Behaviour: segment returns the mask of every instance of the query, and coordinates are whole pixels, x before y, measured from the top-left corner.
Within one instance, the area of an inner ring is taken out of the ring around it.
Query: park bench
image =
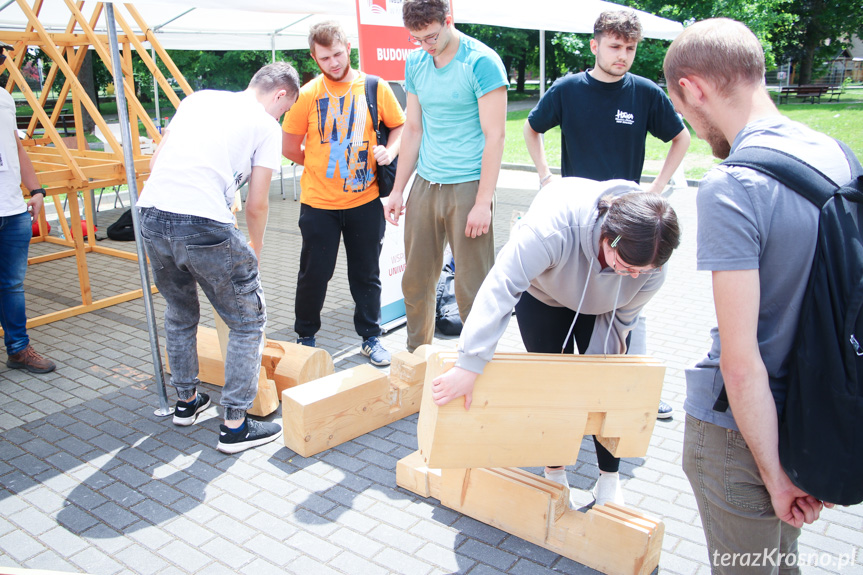
[[[55,126],[62,129],[64,137],[74,135],[75,131],[75,123],[74,114],[60,114],[57,119]],[[16,118],[17,124],[17,128],[21,130],[26,130],[30,123],[31,117],[20,116]],[[37,127],[41,126],[41,123],[37,121]]]
[[[807,100],[814,104],[817,100],[819,104],[821,96],[830,93],[832,98],[832,90],[837,88],[827,85],[800,85],[796,86],[785,86],[780,88],[779,95],[779,104],[783,103],[783,97],[786,103],[790,95],[800,99]]]
[[[841,86],[830,86],[826,94],[829,96],[828,101],[829,102],[833,101],[834,97],[838,103],[843,90]]]

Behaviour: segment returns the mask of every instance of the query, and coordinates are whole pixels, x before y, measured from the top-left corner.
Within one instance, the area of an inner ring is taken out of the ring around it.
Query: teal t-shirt
[[[406,61],[405,87],[408,92],[417,95],[422,109],[422,122],[423,132],[417,166],[418,175],[431,182],[450,184],[478,180],[481,172],[481,161],[485,140],[481,127],[477,99],[502,86],[508,86],[508,78],[500,57],[490,48],[473,38],[460,33],[459,49],[453,59],[444,68],[436,68],[432,57],[422,49],[411,52]]]

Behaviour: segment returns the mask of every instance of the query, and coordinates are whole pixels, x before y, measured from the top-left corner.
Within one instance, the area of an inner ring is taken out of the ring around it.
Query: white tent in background
[[[356,0],[245,0],[241,3],[231,0],[137,0],[132,3],[155,32],[162,46],[168,49],[225,50],[258,50],[307,49],[307,30],[313,22],[333,18],[340,21],[352,39],[357,38]],[[528,9],[522,0],[453,0],[456,22],[483,24],[528,29],[589,33],[598,14],[604,10],[621,6],[598,0],[537,0]],[[44,0],[40,14],[40,21],[49,32],[62,32],[68,23],[68,10],[62,0]],[[657,17],[644,12],[638,12],[647,38],[673,39],[683,29],[679,23]],[[26,18],[15,0],[0,3],[0,30],[22,30],[26,23]],[[88,16],[96,2],[87,0],[82,11]],[[105,33],[105,19],[103,15],[96,28],[96,33]]]

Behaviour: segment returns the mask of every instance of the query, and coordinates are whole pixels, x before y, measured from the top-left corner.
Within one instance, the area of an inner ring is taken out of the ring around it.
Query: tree
[[[624,0],[628,6],[687,24],[713,17],[728,17],[746,24],[760,40],[765,51],[765,55],[768,66],[774,66],[778,55],[774,48],[777,31],[782,30],[794,21],[794,17],[785,10],[792,0]]]
[[[530,62],[536,58],[538,39],[538,31],[474,24],[459,24],[458,28],[466,34],[477,39],[496,51],[501,58],[508,74],[515,68],[517,76],[517,91],[524,92],[524,87],[526,70]]]
[[[799,85],[812,83],[813,75],[817,63],[833,58],[842,47],[849,45],[853,36],[863,37],[863,5],[857,0],[848,4],[827,0],[794,0],[785,5],[788,14],[794,21],[776,27],[775,41],[778,51],[786,57],[799,61]]]

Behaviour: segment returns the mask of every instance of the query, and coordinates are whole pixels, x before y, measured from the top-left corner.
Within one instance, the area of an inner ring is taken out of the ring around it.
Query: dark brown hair
[[[642,267],[649,266],[658,268],[666,263],[680,243],[680,230],[676,213],[666,199],[659,195],[651,192],[633,192],[618,196],[606,196],[600,199],[597,206],[600,216],[606,215],[601,227],[601,238],[611,243],[620,236],[615,248],[621,259],[631,266]]]
[[[640,42],[642,38],[642,27],[636,13],[630,10],[614,10],[602,12],[594,24],[594,37],[598,42],[602,36],[613,36],[622,38],[627,41],[633,41]]]
[[[450,12],[449,4],[448,0],[405,0],[403,4],[403,20],[405,27],[409,30],[420,30],[436,22],[444,25],[447,16]]]

